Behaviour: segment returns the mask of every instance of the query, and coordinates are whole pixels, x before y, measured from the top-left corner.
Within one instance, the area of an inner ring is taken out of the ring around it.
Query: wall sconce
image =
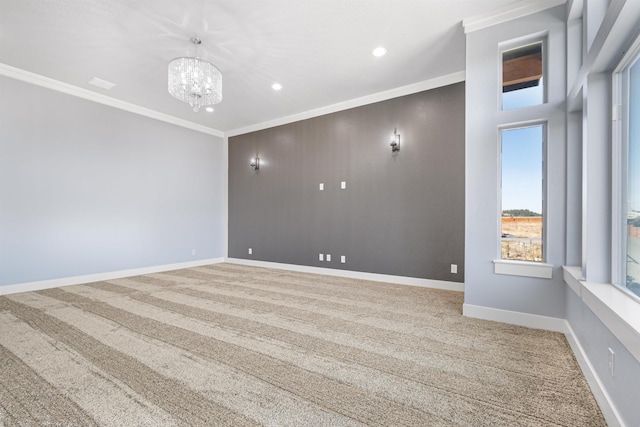
[[[256,157],[251,159],[250,166],[253,171],[259,171],[260,161],[259,157]]]
[[[400,151],[400,135],[401,134],[397,133],[397,129],[394,129],[394,132],[392,136],[390,145],[391,147],[392,153]]]

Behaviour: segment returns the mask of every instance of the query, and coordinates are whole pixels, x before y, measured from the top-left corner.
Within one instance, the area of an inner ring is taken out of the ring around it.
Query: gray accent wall
[[[224,257],[225,177],[224,141],[219,138],[9,78],[0,77],[0,285],[6,285]]]
[[[238,136],[229,138],[229,196],[228,257],[458,282],[464,282],[464,175],[465,84],[459,83],[443,87]],[[393,155],[389,143],[395,127],[401,135],[401,150]],[[250,169],[250,158],[260,157],[260,169],[256,173]],[[331,255],[331,261],[319,261],[319,253]],[[451,264],[458,264],[458,274],[451,274]],[[341,256],[346,256],[346,263],[340,263]],[[324,183],[324,191],[319,190],[319,183]],[[344,180],[347,189],[340,189]]]

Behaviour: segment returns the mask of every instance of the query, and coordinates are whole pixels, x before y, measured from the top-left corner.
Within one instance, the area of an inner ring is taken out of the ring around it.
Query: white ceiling
[[[221,131],[228,131],[461,71],[465,69],[465,39],[461,21],[519,2],[514,0],[166,0],[0,0],[0,62],[18,68]],[[188,105],[173,98],[167,92],[167,65],[171,58],[194,54],[189,38],[197,35],[203,42],[198,54],[216,65],[223,72],[223,101],[215,106],[215,113],[193,112]],[[94,77],[117,83],[110,92],[87,84]],[[387,56],[376,58],[370,52],[379,44],[387,48]],[[275,81],[284,87],[279,93],[270,88]]]

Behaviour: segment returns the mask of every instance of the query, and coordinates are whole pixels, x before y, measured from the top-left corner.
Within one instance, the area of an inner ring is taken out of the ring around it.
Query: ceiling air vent
[[[108,90],[112,89],[117,84],[95,77],[89,81],[89,84]]]

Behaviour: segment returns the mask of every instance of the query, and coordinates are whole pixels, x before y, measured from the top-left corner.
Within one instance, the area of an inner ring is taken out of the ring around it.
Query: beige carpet
[[[563,335],[461,317],[463,293],[224,264],[202,267],[0,297],[0,425],[123,426],[215,425],[330,426],[375,425],[384,426],[599,426],[606,425]]]

